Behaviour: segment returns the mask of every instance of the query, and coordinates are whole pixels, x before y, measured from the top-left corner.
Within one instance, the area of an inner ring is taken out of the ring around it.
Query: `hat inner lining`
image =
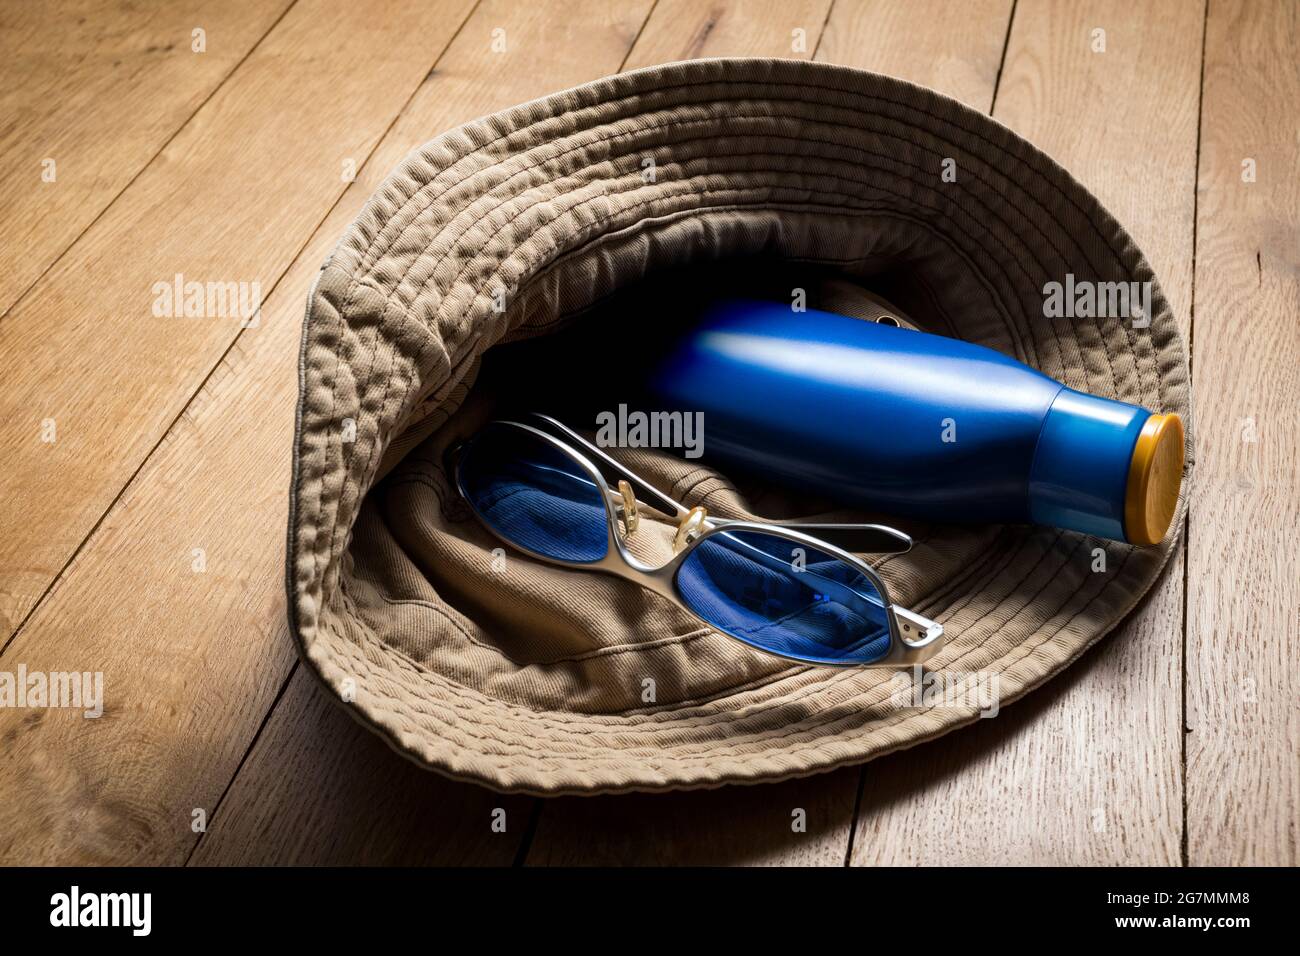
[[[646,710],[611,651],[634,652],[643,666],[671,670],[656,709],[672,708],[680,700],[716,700],[732,694],[736,686],[791,673],[790,663],[753,652],[720,635],[701,635],[698,620],[670,609],[650,612],[643,604],[664,603],[653,595],[615,596],[612,601],[635,606],[637,626],[630,629],[594,613],[536,614],[536,605],[557,589],[582,591],[600,575],[538,567],[537,592],[502,603],[492,596],[474,606],[480,580],[466,564],[496,544],[457,503],[441,460],[445,444],[490,413],[474,408],[466,419],[456,413],[398,466],[378,491],[383,505],[363,504],[354,545],[355,566],[365,567],[375,536],[391,535],[412,563],[395,576],[387,566],[363,583],[350,579],[359,612],[379,635],[394,606],[405,605],[406,622],[387,638],[419,665],[446,674],[458,674],[457,681],[526,707],[612,713]],[[542,285],[542,303],[521,288],[514,332],[529,336],[557,329],[573,319],[556,317],[552,295],[555,287],[589,289],[591,275],[610,263],[652,252],[645,243],[646,230],[701,230],[700,222],[724,219],[733,233],[729,246],[679,247],[680,261],[710,261],[732,249],[742,253],[772,252],[772,226],[790,233],[789,222],[802,221],[796,245],[777,239],[780,256],[818,263],[821,248],[835,248],[838,262],[873,262],[877,271],[893,272],[895,284],[910,271],[894,253],[907,249],[929,272],[940,271],[948,291],[927,290],[948,314],[959,304],[964,314],[996,325],[1002,310],[984,279],[936,230],[887,211],[878,219],[889,227],[880,231],[868,215],[838,211],[840,226],[827,237],[826,210],[703,209],[665,223],[642,218],[635,227],[585,245],[534,278]],[[446,653],[446,635],[438,635],[438,621],[452,620],[465,645],[458,654]],[[664,488],[672,484],[672,468],[660,460],[648,468]],[[640,592],[636,586],[605,579],[596,589]],[[743,514],[745,503],[723,492],[723,505]],[[882,231],[894,233],[887,245],[878,248],[870,237]],[[459,561],[464,579],[458,587],[446,578]],[[397,578],[410,590],[383,591],[384,582]],[[699,691],[710,668],[714,674],[711,694]],[[486,397],[470,389],[465,403],[473,407]],[[597,687],[601,693],[575,693],[576,686]],[[623,286],[622,277],[607,271],[608,282]],[[925,601],[924,590],[905,599]],[[482,659],[495,648],[496,662]],[[580,302],[570,313],[590,308]]]

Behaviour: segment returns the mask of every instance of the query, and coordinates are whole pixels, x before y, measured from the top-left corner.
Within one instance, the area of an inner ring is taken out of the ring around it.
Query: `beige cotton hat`
[[[658,331],[646,316],[631,324],[607,305],[622,287],[675,270],[775,257],[831,275],[812,303],[853,313],[844,288],[880,290],[929,331],[979,342],[1033,365],[1071,387],[1182,416],[1191,448],[1188,362],[1169,307],[1139,249],[1092,195],[1048,157],[993,120],[937,93],[880,75],[815,63],[743,58],[673,64],[604,79],[468,123],[415,150],[378,190],[324,264],[309,299],[303,337],[287,560],[290,629],[307,664],[353,714],[422,766],[496,788],[546,794],[669,789],[776,780],[859,762],[933,738],[977,718],[976,706],[934,707],[901,701],[891,671],[808,667],[763,654],[710,630],[677,605],[625,581],[502,555],[449,483],[443,452],[489,417],[495,397],[478,370],[485,350],[559,329],[581,314],[623,349]],[[1003,705],[1058,673],[1118,623],[1154,583],[1180,537],[1187,481],[1164,544],[1144,549],[1048,528],[902,525],[918,538],[914,550],[877,565],[897,601],[943,624],[950,641],[929,668],[994,676]],[[791,505],[771,488],[739,487],[699,462],[646,450],[623,453],[629,464],[679,500],[729,517],[777,517]],[[1151,283],[1150,325],[1112,318],[1044,318],[1044,286],[1064,279]]]

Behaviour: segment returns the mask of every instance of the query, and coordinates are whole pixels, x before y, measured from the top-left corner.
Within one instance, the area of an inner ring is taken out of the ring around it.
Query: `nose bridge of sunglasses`
[[[705,528],[708,516],[706,508],[702,506],[697,506],[690,509],[680,520],[674,540],[674,553],[678,553],[695,541]]]
[[[633,490],[628,481],[620,479],[617,484],[618,489],[617,494],[610,492],[610,502],[614,506],[616,517],[623,522],[625,535],[629,537],[638,529],[640,517],[638,503]]]

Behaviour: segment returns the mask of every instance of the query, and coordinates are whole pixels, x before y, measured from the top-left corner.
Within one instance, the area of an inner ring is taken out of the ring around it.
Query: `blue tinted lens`
[[[481,519],[503,538],[523,548],[552,559],[578,563],[597,562],[607,554],[608,538],[606,511],[600,489],[577,461],[534,433],[511,425],[491,424],[475,437],[461,459],[459,478],[463,492]]]
[[[881,660],[889,650],[890,638],[884,602],[875,584],[852,565],[816,549],[776,535],[740,530],[715,533],[699,542],[680,567],[676,577],[677,591],[688,608],[714,627],[760,649],[811,662],[838,664],[863,664]]]

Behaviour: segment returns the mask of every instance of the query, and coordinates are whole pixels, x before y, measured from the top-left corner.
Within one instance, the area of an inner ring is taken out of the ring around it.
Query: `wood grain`
[[[259,326],[247,329],[67,570],[0,659],[5,669],[100,671],[104,674],[105,715],[88,721],[77,712],[0,710],[0,861],[25,863],[182,862],[197,839],[188,822],[196,808],[210,815],[296,660],[284,626],[282,563],[298,342],[304,293],[324,256],[378,179],[350,189],[354,201],[316,235],[279,296],[267,300]],[[170,196],[155,195],[165,184],[139,181],[100,223],[121,221],[123,205],[157,230],[170,216],[192,226],[190,206],[206,208],[211,224],[159,240],[154,254],[233,270],[240,263],[277,275],[302,243],[290,229],[316,226],[313,212],[336,188],[340,155],[363,161],[403,100],[396,94],[418,87],[470,4],[394,6],[384,28],[371,28],[370,13],[341,3],[286,17],[248,63],[256,77],[231,80],[200,114],[202,143],[188,146],[177,164],[200,164],[207,175],[170,183]],[[324,153],[307,162],[281,150],[307,145],[309,124],[334,115],[305,103],[291,130],[274,120],[301,96],[288,88],[302,83],[313,96],[338,78],[322,67],[345,34],[356,52],[369,46],[387,66],[367,66],[349,87],[348,129],[316,137]],[[137,376],[99,399],[112,406],[157,390],[155,357],[138,355],[119,360]],[[65,489],[49,502],[31,493],[5,512],[5,524],[44,519],[73,492]],[[137,267],[119,269],[106,296],[119,302],[144,288]],[[248,185],[281,176],[277,194],[295,215],[274,211]],[[264,242],[226,229],[249,221],[260,208],[267,230]],[[230,227],[215,214],[207,188],[229,206]],[[199,378],[203,353],[175,362]],[[230,185],[216,185],[220,159],[234,166]],[[97,448],[91,437],[68,436],[73,449]],[[112,348],[102,346],[76,364],[98,361]],[[231,154],[235,147],[254,150],[247,162]],[[400,30],[413,34],[408,47],[391,35]],[[256,150],[278,134],[285,146]],[[326,13],[334,23],[325,29],[315,21]],[[59,431],[76,431],[75,417]]]
[[[1300,101],[1300,7],[1284,0],[1212,0],[1207,23],[1196,258],[1194,379],[1198,433],[1198,472],[1188,553],[1187,692],[1187,847],[1191,865],[1296,865],[1300,860],[1300,626],[1300,571],[1295,538],[1300,522],[1300,449],[1294,420],[1300,403],[1300,180],[1297,176],[1297,105]],[[1254,161],[1254,180],[1247,182],[1247,162]]]
[[[156,154],[277,21],[293,0],[236,0],[218,5],[195,0],[140,6],[84,0],[54,4],[19,2],[0,3],[0,174],[0,217],[10,251],[0,275],[0,318]],[[193,50],[193,30],[205,30],[205,51]],[[54,161],[54,181],[43,180],[46,160]]]
[[[960,29],[952,23],[954,8],[950,0],[917,0],[904,4],[886,0],[870,0],[864,3],[837,5],[827,23],[816,59],[890,75],[937,90],[985,113],[991,108],[1012,10],[1012,0],[966,0],[960,5]]]
[[[690,866],[713,865],[774,866],[844,866],[847,851],[859,771],[855,767],[827,774],[772,785],[734,786],[708,791],[587,798],[562,798],[544,801],[536,832],[524,862],[530,866]]]
[[[1178,864],[1181,838],[1181,711],[1182,553],[1155,586],[1153,595],[1119,628],[1066,673],[992,720],[868,766],[852,860],[854,864]],[[994,116],[1043,149],[1097,194],[1132,234],[1149,259],[1185,332],[1190,304],[1197,113],[1203,7],[1181,2],[1141,4],[1110,0],[1074,4],[1020,2],[1017,7]],[[1091,52],[1092,30],[1106,30],[1106,53]]]
[[[192,865],[373,865],[510,866],[524,837],[535,801],[446,780],[404,759],[335,703],[330,693],[300,669],[191,858]]]
[[[861,770],[853,768],[770,787],[731,787],[718,791],[667,795],[656,798],[618,796],[546,802],[542,810],[536,835],[525,857],[526,864],[714,865],[733,864],[842,866],[845,862]],[[925,8],[903,17],[892,3],[835,4],[816,59],[888,73],[931,84],[947,94],[980,101],[977,84],[985,83],[981,107],[990,105],[1011,7],[1010,2],[973,4],[960,36],[946,29],[937,3],[927,0]],[[778,49],[786,33],[783,19],[767,15],[754,21],[771,27],[769,39],[757,48],[728,48],[714,52],[724,56]],[[792,832],[790,814],[796,806],[807,810],[807,833]],[[913,48],[935,54],[928,60],[910,55]],[[755,43],[752,29],[745,42]]]
[[[768,0],[732,0],[724,3],[695,0],[659,0],[652,15],[629,57],[625,69],[635,69],[671,61],[724,56],[762,56],[807,59],[813,57],[832,0],[787,0],[783,2]]]
[[[241,317],[208,307],[206,317],[159,316],[157,283],[172,283],[176,275],[198,282],[259,284],[262,296],[269,293],[310,234],[345,188],[345,163],[362,161],[421,80],[471,5],[471,0],[391,0],[363,6],[343,0],[301,0],[141,175],[0,323],[0,504],[0,642],[14,631],[178,414],[240,330]],[[53,426],[56,441],[44,441]]]

